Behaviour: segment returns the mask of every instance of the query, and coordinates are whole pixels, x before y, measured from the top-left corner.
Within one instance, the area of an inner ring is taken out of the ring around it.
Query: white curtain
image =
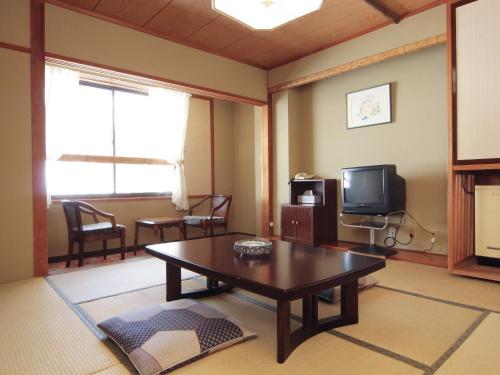
[[[169,140],[165,142],[164,158],[175,166],[174,175],[174,180],[172,190],[172,203],[176,205],[177,210],[188,210],[189,206],[184,171],[184,155],[186,132],[188,118],[190,94],[183,92],[154,87],[149,88],[149,95],[151,106],[151,120],[160,126],[168,128],[168,136]]]
[[[71,137],[70,130],[70,125],[75,115],[75,107],[78,97],[79,77],[79,73],[72,70],[46,65],[45,70],[45,95],[46,117],[46,173],[50,173],[51,164],[55,162],[59,157],[67,151],[69,137]],[[50,192],[48,188],[48,205],[50,205]]]

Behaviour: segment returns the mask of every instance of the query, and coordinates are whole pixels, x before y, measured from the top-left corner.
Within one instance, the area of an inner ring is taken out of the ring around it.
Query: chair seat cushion
[[[184,222],[189,225],[201,225],[202,221],[209,220],[210,216],[206,215],[208,216],[184,216],[183,219]],[[210,222],[219,224],[224,223],[224,218],[222,217],[216,217],[214,216]]]
[[[145,375],[152,375],[171,369],[179,367],[218,350],[256,336],[254,332],[235,320],[205,305],[190,299],[184,299],[157,305],[153,305],[141,310],[131,312],[106,320],[98,325],[128,356],[140,374]]]
[[[98,223],[90,224],[82,226],[82,229],[85,234],[96,233],[113,232],[115,231],[112,226],[113,225],[109,222],[100,222]],[[116,231],[120,231],[126,228],[122,225],[118,224],[116,226]]]

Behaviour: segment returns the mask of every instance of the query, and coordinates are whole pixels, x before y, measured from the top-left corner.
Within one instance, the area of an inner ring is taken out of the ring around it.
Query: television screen
[[[343,173],[344,202],[354,204],[384,205],[384,173],[383,169],[367,169],[369,170],[345,171]]]

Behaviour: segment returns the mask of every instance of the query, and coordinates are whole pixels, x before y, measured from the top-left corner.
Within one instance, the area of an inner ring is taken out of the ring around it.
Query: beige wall
[[[281,204],[289,203],[289,191],[288,182],[291,176],[290,172],[289,121],[289,95],[291,91],[284,91],[272,95],[273,105],[272,111],[273,119],[273,183],[273,220],[274,226],[273,230],[274,234],[281,234],[281,229],[280,223],[281,217]],[[296,108],[292,109],[295,114]]]
[[[294,115],[299,115],[302,163],[306,170],[324,178],[340,178],[340,170],[344,167],[395,163],[398,169],[398,173],[407,180],[407,210],[419,220],[425,227],[438,232],[438,242],[435,247],[435,252],[446,252],[447,230],[446,223],[447,149],[446,74],[446,46],[436,46],[423,51],[394,59],[309,85],[297,90],[300,99],[293,104],[299,108]],[[345,97],[346,93],[387,82],[393,82],[394,122],[390,124],[347,130]],[[339,238],[343,240],[368,242],[368,232],[355,230],[339,226]],[[417,229],[416,241],[408,248],[422,250],[430,248],[430,237]],[[277,199],[282,203],[288,201],[288,195],[278,194]],[[407,239],[404,228],[401,232],[401,240]],[[383,237],[378,236],[378,243],[382,243]],[[284,184],[280,179],[276,184]]]
[[[269,70],[268,85],[272,86],[307,75],[311,74],[361,58],[398,47],[411,42],[446,33],[446,6],[443,5],[403,20],[398,24],[393,24],[362,36],[321,51],[285,65]]]
[[[211,190],[210,149],[210,101],[193,97],[190,102],[190,107],[186,139],[185,164],[186,183],[189,195],[209,195]],[[109,202],[92,202],[98,208],[116,215],[117,222],[127,227],[127,246],[133,245],[134,236],[134,219],[143,217],[166,216],[181,216],[182,212],[177,212],[170,200],[155,200],[128,200]],[[65,255],[67,251],[67,229],[61,204],[52,204],[48,211],[49,249],[49,256]],[[152,231],[144,230],[140,236],[140,242],[144,243],[153,241]],[[178,239],[178,231],[170,228],[167,232],[167,239]],[[99,243],[86,245],[86,249],[95,250],[103,248]],[[109,248],[118,247],[120,241],[110,241]],[[197,233],[196,229],[193,234]]]
[[[0,153],[0,236],[2,244],[0,251],[0,282],[4,282],[19,279],[31,277],[33,273],[33,258],[32,209],[31,137],[30,66],[30,56],[27,54],[0,48]]]
[[[30,25],[29,0],[0,0],[0,41],[2,42],[14,44],[26,47],[30,47]]]
[[[234,137],[233,114],[233,103],[216,99],[214,102],[214,139],[215,151],[214,155],[215,161],[215,194],[230,195],[234,194]],[[230,219],[230,231],[234,231],[234,222]]]
[[[0,192],[0,238],[4,245],[0,251],[0,283],[8,281],[31,277],[33,272],[32,195],[31,162],[31,143],[30,54],[0,48],[0,173],[1,177]],[[29,28],[29,0],[1,0],[0,5],[0,41],[26,47],[30,47]]]
[[[255,172],[255,132],[254,107],[246,104],[234,104],[233,116],[234,132],[234,191],[232,211],[232,217],[236,222],[236,226],[240,232],[256,234],[256,207]]]
[[[263,189],[262,182],[263,178],[262,169],[262,137],[263,115],[262,107],[254,107],[254,135],[255,142],[254,146],[255,158],[254,166],[255,174],[255,216],[256,214],[255,223],[255,233],[258,237],[262,235],[262,197]]]
[[[49,52],[129,70],[158,76],[173,80],[223,91],[265,101],[266,97],[267,74],[264,70],[211,54],[117,25],[51,5],[47,4],[46,11],[46,50]]]
[[[210,133],[210,104],[209,100],[193,98],[190,101],[190,107],[188,121],[188,126],[186,132],[185,161],[185,166],[186,186],[190,195],[205,195],[211,193],[211,166]]]
[[[233,194],[232,205],[229,220],[229,231],[234,231],[252,234],[259,234],[261,225],[261,209],[260,204],[262,175],[260,160],[260,152],[261,113],[260,108],[245,104],[232,103],[216,100],[215,105],[215,158],[216,194]]]

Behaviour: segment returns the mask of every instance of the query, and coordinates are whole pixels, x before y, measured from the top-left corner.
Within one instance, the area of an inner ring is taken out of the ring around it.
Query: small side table
[[[139,227],[152,228],[154,232],[154,236],[155,242],[159,240],[164,243],[164,234],[163,229],[168,228],[175,227],[179,227],[180,239],[182,239],[182,228],[183,222],[182,218],[176,217],[154,217],[150,218],[141,218],[135,220],[134,250],[134,255],[136,255],[138,244]],[[158,237],[158,233],[160,234],[159,239]]]

